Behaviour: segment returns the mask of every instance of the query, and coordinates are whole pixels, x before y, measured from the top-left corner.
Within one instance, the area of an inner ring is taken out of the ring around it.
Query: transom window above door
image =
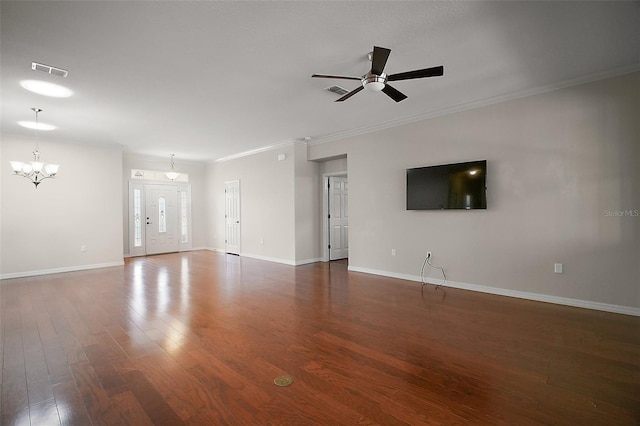
[[[131,169],[131,179],[139,180],[156,181],[167,181],[172,182],[166,175],[166,171],[156,171],[137,169]],[[188,182],[189,178],[188,174],[181,172],[174,182]]]

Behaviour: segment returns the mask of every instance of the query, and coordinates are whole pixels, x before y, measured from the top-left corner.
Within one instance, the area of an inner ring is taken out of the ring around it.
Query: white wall
[[[241,204],[241,255],[294,264],[296,259],[295,228],[294,172],[296,159],[294,144],[231,160],[212,163],[207,166],[208,217],[209,216],[208,248],[225,251],[224,200],[224,181],[240,180]],[[278,154],[284,154],[286,158],[282,162],[278,160]]]
[[[191,187],[191,196],[192,200],[191,207],[192,245],[193,250],[206,248],[206,237],[208,225],[206,214],[207,197],[206,186],[206,163],[175,159],[175,171],[188,174]],[[123,206],[123,235],[124,253],[129,254],[129,223],[128,212],[129,206],[128,189],[132,169],[163,171],[170,171],[170,157],[162,158],[128,153],[124,153],[123,158],[122,176]]]
[[[120,149],[112,149],[46,142],[40,143],[41,160],[47,163],[57,163],[61,165],[56,179],[43,181],[37,189],[25,178],[13,175],[8,160],[31,161],[35,141],[28,139],[5,137],[1,143],[2,158],[0,162],[1,198],[0,274],[5,278],[48,272],[81,269],[89,267],[123,264],[122,239],[122,153]],[[82,244],[88,248],[86,252],[79,251]]]
[[[310,263],[321,259],[320,237],[321,207],[320,201],[321,187],[318,183],[320,167],[318,163],[307,160],[307,146],[302,144],[295,144],[295,151],[295,254],[296,264]]]
[[[350,205],[350,265],[352,269],[398,276],[417,277],[427,250],[432,251],[434,263],[445,267],[450,281],[461,285],[470,284],[526,294],[531,293],[625,307],[640,308],[640,216],[611,216],[608,212],[640,209],[640,72],[467,111],[310,147],[310,159],[317,160],[347,154],[349,159]],[[405,168],[479,159],[488,159],[488,209],[484,211],[405,211]],[[564,263],[564,274],[553,274],[554,262]],[[396,248],[397,256],[391,256],[391,248]],[[434,281],[439,273],[431,271]]]
[[[319,162],[320,168],[320,177],[324,174],[347,172],[348,168],[346,154],[344,157],[326,160]]]

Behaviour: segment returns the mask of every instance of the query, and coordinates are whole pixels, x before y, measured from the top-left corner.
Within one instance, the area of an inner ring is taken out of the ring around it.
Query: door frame
[[[187,193],[186,199],[187,217],[187,242],[183,243],[180,239],[181,231],[179,218],[182,210],[182,201],[179,195],[177,202],[178,232],[178,251],[188,251],[192,249],[192,231],[193,227],[192,220],[192,215],[191,184],[188,182],[163,182],[148,180],[130,180],[129,185],[128,204],[127,209],[129,252],[129,257],[146,256],[146,226],[141,227],[142,245],[139,247],[134,247],[135,243],[135,222],[133,216],[134,194],[134,189],[141,189],[141,196],[142,218],[146,218],[146,190],[148,185],[159,185],[177,187],[178,191]]]
[[[329,203],[328,199],[329,195],[329,177],[343,177],[348,178],[348,174],[346,170],[340,172],[324,173],[322,176],[322,184],[323,188],[322,195],[322,212],[321,216],[322,220],[321,229],[322,259],[323,262],[328,262],[330,259],[330,254],[328,246],[329,244],[329,222],[328,218],[329,214]]]

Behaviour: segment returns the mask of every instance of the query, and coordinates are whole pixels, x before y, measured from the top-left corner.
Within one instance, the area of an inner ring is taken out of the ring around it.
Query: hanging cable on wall
[[[427,264],[434,269],[438,269],[442,272],[443,278],[442,282],[436,285],[436,290],[445,284],[447,280],[444,268],[439,266],[433,265],[430,260],[431,256],[431,252],[428,252],[422,265],[420,273],[421,285],[423,286],[429,284],[425,280],[424,273],[425,267]]]

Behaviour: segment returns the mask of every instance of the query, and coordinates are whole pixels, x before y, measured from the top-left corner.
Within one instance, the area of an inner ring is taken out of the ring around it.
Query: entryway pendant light
[[[171,154],[171,172],[167,172],[165,173],[167,177],[168,178],[173,181],[174,181],[179,177],[180,173],[175,172],[174,167],[175,167],[174,158],[175,154]]]
[[[37,187],[44,179],[53,178],[55,177],[60,166],[56,164],[46,164],[39,161],[40,155],[38,144],[39,135],[38,131],[40,127],[38,120],[38,113],[42,111],[40,108],[31,108],[31,110],[35,112],[36,118],[35,124],[36,140],[36,147],[34,152],[33,150],[34,161],[28,162],[14,161],[10,161],[11,166],[15,175],[21,176],[27,178]]]

